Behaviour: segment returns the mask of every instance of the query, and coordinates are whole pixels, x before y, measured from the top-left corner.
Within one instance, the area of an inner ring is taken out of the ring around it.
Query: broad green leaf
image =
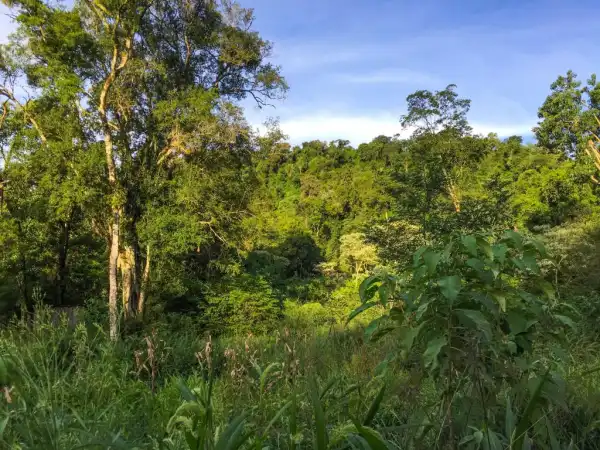
[[[501,243],[499,244],[495,244],[492,248],[494,259],[498,261],[500,264],[504,264],[504,263],[506,259],[506,255],[508,251],[508,247],[505,244]]]
[[[472,442],[475,440],[474,436],[471,434],[464,437],[460,440],[458,444],[460,446],[458,447],[463,446]]]
[[[429,341],[426,349],[423,355],[425,365],[429,370],[433,371],[438,368],[439,363],[438,358],[441,351],[443,347],[447,345],[447,340],[445,336],[440,336]]]
[[[353,450],[371,450],[371,449],[368,443],[362,436],[355,434],[351,434],[347,436],[347,439],[348,443]]]
[[[379,317],[370,322],[368,326],[366,327],[365,332],[365,336],[368,338],[376,331],[379,326],[380,322],[383,320],[383,317]]]
[[[442,259],[445,261],[447,261],[450,257],[452,250],[454,247],[454,241],[451,240],[446,246],[442,254]]]
[[[378,303],[375,303],[371,302],[369,303],[365,303],[361,305],[352,312],[346,322],[346,325],[356,317],[365,311],[375,306],[378,306]]]
[[[492,333],[491,326],[489,322],[485,317],[481,311],[466,309],[458,309],[453,312],[460,318],[463,323],[467,323],[475,326],[475,328],[482,332],[488,341],[492,341]]]
[[[369,446],[373,450],[390,450],[390,446],[378,432],[366,426],[361,425],[356,419],[352,418],[352,420],[358,432],[362,438],[366,440]]]
[[[419,247],[421,248],[417,249],[413,255],[413,267],[417,268],[420,264],[420,261],[422,256],[428,249],[428,247]]]
[[[432,250],[429,250],[423,254],[423,258],[428,271],[429,275],[433,275],[435,272],[442,255]]]
[[[387,325],[381,325],[377,327],[374,331],[369,337],[371,342],[377,342],[377,341],[396,329],[394,325],[385,324]]]
[[[465,235],[467,236],[461,236],[461,241],[464,246],[467,250],[472,256],[477,256],[477,240],[475,236],[469,235]]]
[[[507,306],[507,302],[506,297],[503,291],[497,290],[495,290],[490,292],[490,294],[498,304],[502,312],[506,312]]]
[[[484,450],[506,450],[496,433],[492,431],[488,428],[482,435],[481,445],[482,445]]]
[[[413,278],[415,282],[417,282],[424,278],[427,275],[428,271],[427,266],[423,265],[415,269],[413,273]]]
[[[360,284],[359,291],[359,295],[362,302],[365,303],[370,300],[373,296],[375,292],[374,288],[375,284],[381,281],[379,275],[372,275],[367,278]]]
[[[554,300],[555,299],[556,293],[554,286],[550,283],[544,280],[540,280],[539,283],[540,288],[541,288],[544,293],[550,300]]]
[[[523,253],[522,261],[525,267],[535,274],[539,274],[540,270],[537,261],[536,255],[534,251],[528,250]]]
[[[440,279],[438,282],[442,295],[448,299],[453,302],[457,297],[460,292],[462,287],[460,278],[456,275],[452,275]]]
[[[541,241],[535,239],[531,239],[525,246],[525,248],[529,248],[533,247],[542,258],[547,258],[548,254],[546,249],[542,242],[539,242]]]
[[[523,240],[522,236],[518,233],[512,230],[508,230],[504,233],[503,240],[505,241],[513,245],[512,246],[512,247],[520,250],[523,248]]]
[[[509,259],[510,260],[516,268],[517,268],[522,271],[525,271],[527,267],[525,263],[522,259],[513,257]]]
[[[249,435],[243,435],[246,414],[241,414],[230,422],[225,429],[219,436],[217,443],[215,445],[215,450],[235,450],[241,448],[244,442],[248,439]]]
[[[527,332],[532,325],[538,322],[534,320],[529,320],[525,317],[521,311],[517,310],[509,310],[506,317],[512,334],[516,335]]]
[[[416,311],[415,317],[417,321],[421,320],[421,319],[427,311],[431,301],[429,298],[427,301],[423,301],[419,306]]]
[[[400,341],[403,348],[407,350],[411,349],[415,340],[418,336],[423,326],[427,322],[422,322],[419,326],[412,328],[408,327],[400,329]]]
[[[488,284],[492,284],[494,280],[494,276],[490,270],[486,268],[485,263],[479,259],[475,258],[471,258],[466,261],[467,265],[477,271],[478,276],[484,283]]]
[[[575,323],[570,317],[563,315],[555,315],[554,317],[565,325],[573,329],[577,328]]]
[[[488,241],[482,237],[478,236],[476,239],[477,243],[477,245],[479,248],[485,255],[489,260],[493,260],[494,258],[494,253],[492,248]]]
[[[477,271],[484,271],[485,269],[485,263],[479,259],[475,258],[469,258],[466,262],[467,265]]]
[[[384,283],[379,286],[378,291],[380,301],[383,306],[387,306],[389,297],[389,287],[390,286],[385,283]]]

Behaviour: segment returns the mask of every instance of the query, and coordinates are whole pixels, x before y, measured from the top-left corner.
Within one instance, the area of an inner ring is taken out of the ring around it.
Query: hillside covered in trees
[[[0,50],[0,313],[4,324],[0,344],[0,381],[4,394],[0,441],[11,449],[123,448],[224,449],[243,448],[383,448],[600,449],[597,322],[600,315],[600,137],[600,83],[593,74],[586,80],[567,70],[549,87],[547,100],[540,105],[534,143],[524,143],[522,136],[476,135],[469,124],[470,101],[453,84],[408,95],[405,114],[397,117],[408,136],[379,136],[354,148],[343,138],[292,146],[274,119],[261,134],[245,120],[242,99],[263,106],[284,97],[288,88],[283,69],[270,63],[272,47],[253,27],[253,11],[224,0],[84,0],[67,9],[42,0],[6,1],[20,28]],[[74,323],[58,323],[54,311],[68,311]]]

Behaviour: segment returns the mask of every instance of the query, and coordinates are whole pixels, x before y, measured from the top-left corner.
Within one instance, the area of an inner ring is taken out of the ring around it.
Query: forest
[[[467,119],[471,103],[454,84],[411,93],[397,119],[407,135],[381,136],[355,147],[343,138],[292,145],[274,118],[261,133],[247,122],[242,100],[264,107],[286,97],[285,68],[270,63],[274,45],[254,30],[254,12],[228,0],[81,0],[68,8],[47,0],[4,0],[19,27],[0,51],[0,445],[7,449],[174,449],[199,450],[276,449],[390,449],[579,450],[600,448],[600,92],[600,83],[592,73],[580,78],[567,68],[549,88],[530,142],[521,136],[475,135]]]

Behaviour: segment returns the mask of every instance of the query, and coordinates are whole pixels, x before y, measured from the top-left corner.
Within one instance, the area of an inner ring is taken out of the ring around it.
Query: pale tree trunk
[[[138,245],[126,246],[120,253],[118,264],[122,279],[122,297],[124,318],[129,319],[143,314],[147,288],[149,280],[150,270],[150,247],[147,245],[146,254],[146,259],[143,272],[141,274],[142,260]]]
[[[121,207],[119,200],[119,185],[117,178],[116,166],[111,128],[107,110],[107,96],[117,76],[126,64],[128,60],[131,47],[131,38],[126,39],[124,51],[120,52],[117,40],[117,25],[114,29],[115,39],[109,72],[100,94],[98,110],[100,115],[104,135],[105,153],[108,175],[108,181],[111,192],[111,211],[112,215],[109,238],[110,249],[108,269],[109,274],[109,317],[110,337],[114,342],[118,337],[118,308],[117,304],[118,290],[118,268],[120,224]]]
[[[147,294],[148,284],[149,284],[150,270],[151,258],[150,247],[151,246],[147,245],[146,252],[146,259],[144,271],[142,281],[139,299],[138,304],[138,314],[143,315],[144,313],[145,302]]]
[[[460,213],[461,211],[461,199],[460,192],[456,185],[450,180],[448,187],[448,193],[451,199],[456,213]]]
[[[137,308],[138,289],[137,288],[137,268],[135,252],[131,246],[127,246],[120,252],[119,261],[119,268],[121,272],[122,280],[122,300],[123,314],[125,319],[129,319],[135,315]]]

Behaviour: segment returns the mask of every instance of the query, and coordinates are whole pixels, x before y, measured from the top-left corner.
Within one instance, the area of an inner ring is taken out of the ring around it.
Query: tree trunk
[[[68,268],[67,263],[70,240],[71,221],[70,220],[66,222],[60,222],[61,234],[58,252],[57,283],[57,296],[56,301],[59,306],[64,304],[66,289],[66,285],[68,274]]]
[[[114,36],[113,52],[110,65],[110,70],[104,82],[99,98],[99,104],[98,108],[103,130],[108,177],[108,183],[110,187],[112,220],[110,227],[109,242],[110,246],[109,263],[109,331],[111,340],[116,341],[118,336],[118,311],[117,307],[118,285],[118,268],[121,202],[119,198],[119,185],[117,178],[116,166],[112,133],[107,108],[107,100],[108,94],[117,76],[127,63],[131,49],[132,38],[125,38],[125,50],[120,52],[120,45],[117,37],[118,31],[116,23],[113,30]]]
[[[143,315],[144,311],[145,303],[149,281],[150,270],[151,258],[150,247],[151,246],[147,245],[146,252],[146,259],[144,271],[142,281],[139,299],[138,304],[138,314]]]
[[[116,341],[118,336],[118,309],[117,305],[118,285],[117,275],[118,271],[119,245],[119,212],[118,208],[113,208],[113,218],[110,230],[110,243],[109,266],[109,297],[108,301],[109,305],[109,332],[111,340]]]
[[[141,266],[139,252],[137,244],[132,246],[127,246],[120,252],[119,261],[119,268],[121,272],[122,280],[122,290],[123,312],[125,319],[129,319],[137,315],[139,299],[140,295],[139,276]]]

